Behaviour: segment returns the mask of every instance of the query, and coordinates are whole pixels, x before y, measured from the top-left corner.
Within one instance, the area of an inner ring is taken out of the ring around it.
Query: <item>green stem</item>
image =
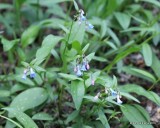
[[[67,63],[65,55],[67,47],[68,47],[70,37],[73,25],[73,21],[72,20],[71,27],[71,28],[68,36],[64,50],[62,56],[63,64],[63,68],[61,69],[65,72],[67,72]]]
[[[149,91],[153,89],[156,84],[160,81],[160,78],[158,78],[156,82],[152,84],[152,86],[147,90]]]
[[[37,11],[36,9],[37,13],[36,11],[37,15],[37,20],[39,20],[39,0],[37,0]]]

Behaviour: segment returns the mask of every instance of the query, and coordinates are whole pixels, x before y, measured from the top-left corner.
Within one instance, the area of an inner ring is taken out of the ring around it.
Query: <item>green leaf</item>
[[[83,21],[80,25],[78,22],[78,21],[74,23],[73,24],[70,34],[69,32],[70,36],[68,43],[70,44],[74,41],[78,41],[81,45],[83,42],[83,40],[85,32],[85,24]]]
[[[43,40],[41,48],[38,49],[36,53],[36,60],[35,64],[38,65],[51,53],[51,51],[55,46],[62,38],[63,37],[60,37],[52,35],[48,35],[47,38],[46,36],[44,40]]]
[[[146,65],[149,66],[153,65],[152,64],[152,50],[149,44],[145,43],[143,43],[142,47],[142,51]]]
[[[158,105],[160,105],[160,97],[155,93],[151,91],[147,91],[141,87],[137,85],[133,84],[126,84],[128,85],[120,86],[119,87],[120,91],[125,92],[123,91],[128,92],[133,92],[139,95],[144,96],[152,101]]]
[[[89,47],[90,44],[88,42],[85,47],[82,49],[82,53],[85,53]]]
[[[98,114],[100,122],[101,121],[105,128],[110,128],[109,123],[108,125],[108,121],[103,111],[101,110],[99,110]]]
[[[154,32],[155,31],[154,28],[148,27],[132,27],[127,29],[120,32],[135,32],[133,31],[140,32],[138,31],[145,32]]]
[[[0,115],[0,117],[6,119],[14,124],[20,128],[23,128],[21,125],[11,119],[4,116]]]
[[[31,118],[34,120],[38,120],[51,121],[53,120],[53,117],[46,113],[42,112],[36,114]]]
[[[151,67],[154,72],[159,79],[160,76],[160,71],[159,73],[160,67],[160,61],[154,53],[152,53],[152,56],[153,58]]]
[[[112,38],[115,42],[117,46],[120,46],[121,44],[119,39],[115,33],[109,28],[107,30],[108,33]]]
[[[67,124],[78,116],[79,112],[79,111],[76,110],[74,111],[70,114],[68,116],[66,122]]]
[[[156,32],[157,35],[153,37],[153,41],[155,46],[157,46],[160,42],[160,37],[158,33],[160,33],[160,24],[156,23],[153,27],[155,30],[156,31],[152,34],[155,34]]]
[[[82,81],[75,80],[71,82],[70,89],[71,93],[75,106],[77,110],[79,110],[83,99],[85,93],[85,89],[83,81]]]
[[[39,25],[33,25],[31,26],[26,30],[23,32],[21,39],[21,43],[23,47],[25,47],[32,43],[33,43],[37,36],[39,32],[41,26]]]
[[[156,80],[156,78],[150,73],[146,71],[132,67],[123,67],[122,70],[123,71],[129,74],[142,78],[152,82],[155,82]]]
[[[83,81],[83,79],[78,77],[74,75],[62,73],[59,73],[60,76],[68,80],[72,80],[70,81],[74,80],[78,80]]]
[[[106,20],[103,20],[101,23],[101,39],[106,35],[107,29],[107,25]]]
[[[140,109],[137,107],[129,105],[125,104],[127,105],[122,105],[125,107],[121,107],[121,110],[126,118],[129,120],[130,124],[131,124],[136,128],[153,128],[153,126],[147,123],[149,123],[149,122],[145,116],[147,112],[143,109],[143,113],[144,111],[145,113],[144,115],[141,110],[142,108]],[[140,123],[146,123],[146,125],[142,124]]]
[[[46,7],[50,6],[54,6],[52,5],[63,2],[72,1],[74,0],[53,0],[55,1],[49,0],[44,0],[46,1],[42,0],[39,0],[39,4],[42,6],[48,6]],[[33,4],[37,4],[37,1],[29,0],[27,0],[26,3]]]
[[[135,106],[141,113],[144,117],[144,119],[145,117],[147,121],[150,122],[150,116],[146,110],[142,107],[140,105],[134,104],[134,108]]]
[[[117,63],[125,57],[130,54],[134,52],[136,52],[140,50],[138,46],[134,46],[132,47],[131,47],[119,53],[109,65],[104,68],[104,70],[108,70],[108,72],[112,69],[113,65]]]
[[[21,84],[16,84],[13,86],[12,87],[10,91],[11,94],[13,94],[20,91],[28,89],[28,87]]]
[[[10,91],[8,90],[0,89],[0,97],[9,97],[10,95]]]
[[[72,44],[72,49],[73,47],[76,51],[77,50],[78,53],[80,53],[81,49],[81,45],[78,41],[74,41]]]
[[[155,0],[139,0],[142,1],[147,2],[155,5],[156,6],[160,7],[160,2]]]
[[[8,108],[3,108],[3,109],[8,111],[9,113],[13,114],[14,118],[15,116],[16,118],[24,127],[25,128],[38,128],[38,127],[34,121],[27,115],[21,111],[15,108],[7,107]]]
[[[31,79],[27,78],[25,79],[27,80],[23,80],[22,77],[23,74],[15,76],[14,76],[16,81],[17,81],[24,84],[31,86],[35,86],[35,84]]]
[[[1,42],[3,46],[3,49],[5,52],[11,50],[14,46],[16,44],[19,42],[19,39],[17,39],[10,41],[4,38],[3,39],[2,37]]]
[[[95,54],[95,52],[91,53],[90,54],[86,56],[86,58],[89,62],[94,58]]]
[[[124,13],[116,12],[115,15],[116,18],[123,29],[127,29],[129,27],[130,23],[131,17]]]
[[[76,1],[74,0],[73,0],[74,4],[74,6],[77,12],[79,9],[79,8]]]
[[[35,107],[40,105],[41,104],[45,102],[48,96],[47,91],[45,89],[38,87],[34,87],[36,88],[27,89],[29,90],[24,91],[18,95],[14,98],[10,105],[10,107],[15,108],[20,111],[22,111],[22,112]],[[11,117],[13,117],[13,115],[8,115]]]
[[[127,93],[123,92],[120,92],[121,95],[129,99],[133,100],[138,103],[140,103],[140,101],[131,95]]]
[[[13,6],[11,4],[1,3],[0,6],[0,10],[5,9],[13,9]]]

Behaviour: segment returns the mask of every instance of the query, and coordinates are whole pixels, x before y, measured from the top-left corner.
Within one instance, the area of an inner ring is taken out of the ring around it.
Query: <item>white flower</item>
[[[120,95],[117,95],[117,102],[118,104],[122,104],[122,101],[120,99]]]
[[[33,70],[34,69],[30,68],[30,78],[35,78],[36,74]]]
[[[95,97],[94,95],[94,101],[97,101],[99,97],[100,93],[99,91]]]

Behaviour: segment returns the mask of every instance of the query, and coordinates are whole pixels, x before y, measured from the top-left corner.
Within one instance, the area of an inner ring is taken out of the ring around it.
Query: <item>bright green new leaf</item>
[[[79,54],[81,50],[81,45],[78,41],[74,41],[72,44],[72,48],[74,48]]]

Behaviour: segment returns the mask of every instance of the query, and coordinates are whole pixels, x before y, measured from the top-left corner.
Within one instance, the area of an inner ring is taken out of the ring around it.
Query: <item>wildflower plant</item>
[[[156,71],[160,69],[160,62],[154,51],[154,47],[147,43],[153,40],[155,47],[160,40],[157,36],[159,30],[155,29],[159,27],[158,14],[154,22],[150,21],[151,12],[142,5],[141,1],[136,1],[128,2],[115,0],[105,1],[95,1],[95,2],[79,0],[78,3],[74,0],[47,1],[39,0],[35,1],[25,0],[23,1],[15,0],[13,5],[8,4],[0,5],[0,12],[2,8],[2,16],[0,16],[0,20],[5,28],[3,32],[0,29],[0,39],[3,46],[3,52],[0,64],[0,74],[1,83],[0,88],[0,96],[1,112],[0,117],[3,118],[1,125],[7,128],[21,127],[28,128],[55,127],[92,128],[126,127],[145,128],[145,126],[132,124],[130,122],[142,121],[146,123],[151,121],[148,113],[142,105],[139,96],[142,96],[160,106],[160,97],[152,90],[159,81],[160,74]],[[140,69],[133,64],[130,64],[126,58],[134,54],[140,54],[145,65],[152,70],[152,74],[143,67]],[[152,83],[149,88],[143,87],[134,81],[129,84],[130,80],[130,75],[135,76]],[[149,7],[153,6],[155,10],[159,7],[159,2],[144,0]],[[153,127],[150,123],[147,127],[151,128]],[[147,4],[148,2],[154,5]]]

